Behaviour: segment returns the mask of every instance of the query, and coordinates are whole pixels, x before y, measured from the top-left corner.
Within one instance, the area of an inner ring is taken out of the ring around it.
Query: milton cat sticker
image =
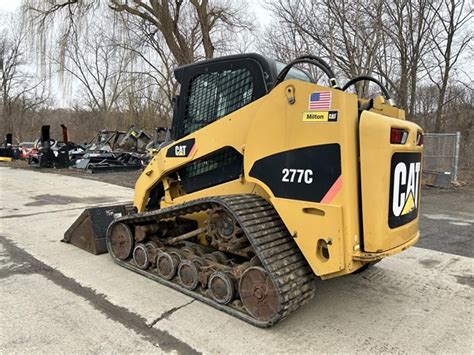
[[[391,167],[391,172],[390,195],[388,219],[390,228],[395,228],[413,220],[418,216],[419,195],[421,172],[421,153],[396,153],[392,156]]]

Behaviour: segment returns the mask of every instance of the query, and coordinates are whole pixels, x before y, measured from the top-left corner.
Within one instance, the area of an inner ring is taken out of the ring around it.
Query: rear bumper
[[[355,260],[364,262],[377,261],[389,256],[394,255],[405,250],[410,247],[414,245],[418,240],[420,236],[420,232],[418,230],[415,235],[405,243],[392,249],[385,251],[377,253],[372,253],[360,252],[353,255],[353,259]]]

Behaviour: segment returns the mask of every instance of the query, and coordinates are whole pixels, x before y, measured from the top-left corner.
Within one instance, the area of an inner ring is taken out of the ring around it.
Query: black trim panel
[[[295,149],[282,152],[263,158],[255,162],[250,171],[249,175],[265,183],[276,197],[315,202],[320,202],[341,174],[341,156],[339,143],[328,144],[313,146]]]

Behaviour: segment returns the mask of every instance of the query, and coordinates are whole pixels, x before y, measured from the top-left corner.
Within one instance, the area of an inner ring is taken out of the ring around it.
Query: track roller
[[[208,290],[211,297],[217,302],[221,304],[228,304],[233,300],[235,293],[234,285],[233,281],[229,275],[225,273],[220,271],[216,271],[209,276],[208,286]]]
[[[149,255],[148,250],[145,244],[141,243],[140,243],[138,244],[137,244],[133,251],[133,259],[138,267],[143,270],[145,270],[149,267],[150,263]]]
[[[149,250],[151,249],[155,249],[159,248],[159,246],[157,242],[153,241],[149,241],[145,243],[145,245]]]
[[[207,254],[203,256],[204,260],[206,260],[208,262],[213,262],[217,263],[219,261],[215,255],[211,254]]]
[[[211,253],[217,260],[218,262],[223,263],[227,262],[228,260],[227,256],[221,251],[215,251]]]
[[[190,260],[182,260],[179,265],[177,271],[178,281],[180,285],[189,290],[193,290],[196,289],[199,283],[199,273],[198,269],[195,264],[195,263]]]
[[[171,280],[176,274],[177,268],[179,261],[178,257],[175,255],[170,255],[172,253],[162,252],[157,255],[156,261],[156,270],[159,275],[166,280]]]
[[[184,247],[179,250],[186,259],[190,259],[196,255],[194,251],[191,247],[187,246]]]
[[[197,269],[201,269],[203,267],[208,265],[208,263],[206,259],[202,257],[198,256],[196,256],[192,258],[191,261],[196,265]]]

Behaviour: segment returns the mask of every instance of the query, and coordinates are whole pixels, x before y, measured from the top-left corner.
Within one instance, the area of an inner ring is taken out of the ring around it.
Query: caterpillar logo
[[[392,156],[391,169],[391,180],[389,210],[389,224],[390,228],[394,228],[400,226],[409,222],[416,218],[418,214],[419,194],[421,170],[421,153],[396,153]]]
[[[175,154],[177,157],[181,157],[186,156],[186,150],[187,146],[186,145],[178,146],[180,145],[176,146],[175,147]]]
[[[192,155],[196,151],[196,147],[195,140],[194,138],[186,140],[185,140],[178,143],[170,147],[167,151],[166,156],[169,157],[179,158],[188,157]]]

